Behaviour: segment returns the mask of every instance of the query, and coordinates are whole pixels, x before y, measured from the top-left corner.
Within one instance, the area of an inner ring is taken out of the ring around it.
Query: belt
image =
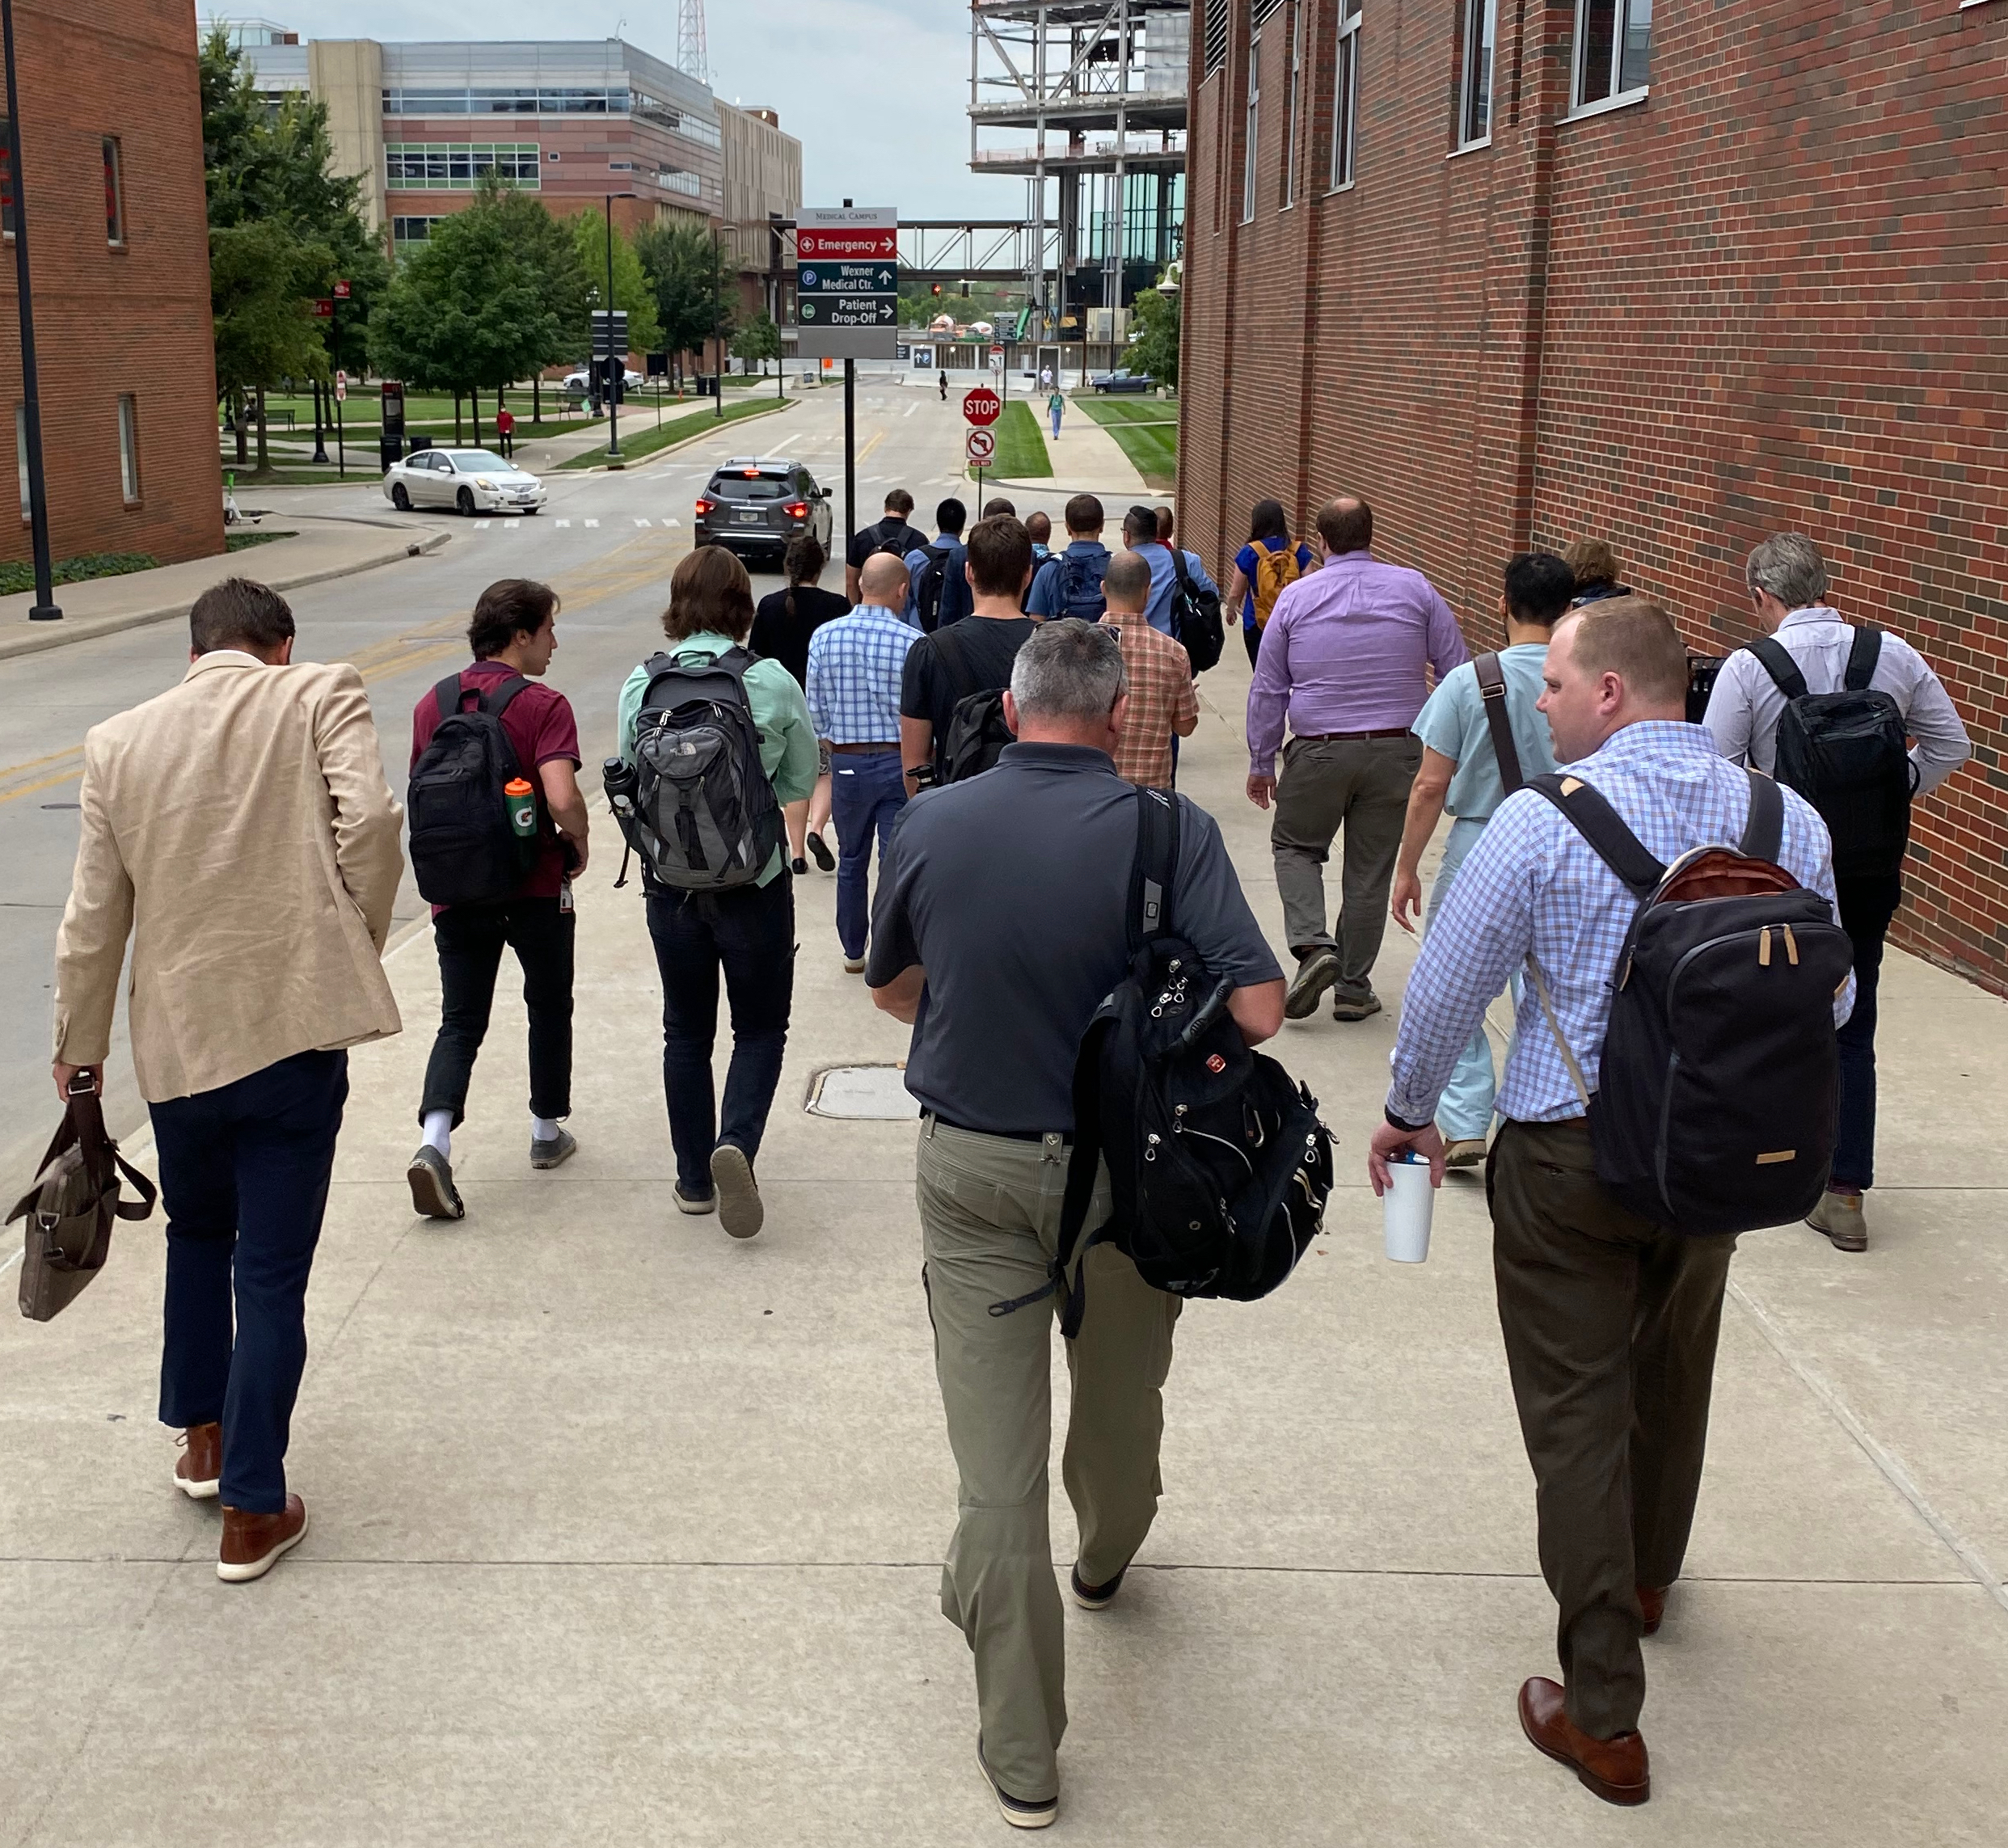
[[[1297,740],[1310,742],[1363,741],[1409,736],[1412,729],[1408,727],[1394,728],[1362,731],[1329,732],[1322,734],[1293,734]]]
[[[936,1112],[927,1112],[928,1116],[936,1124],[959,1131],[963,1133],[997,1137],[1034,1144],[1042,1143],[1048,1133],[1059,1133],[1064,1146],[1071,1146],[1071,1133],[1053,1133],[1025,1130],[977,1129],[958,1123]]]
[[[901,747],[897,742],[859,742],[833,744],[830,748],[833,753],[845,754],[882,754],[900,751]]]

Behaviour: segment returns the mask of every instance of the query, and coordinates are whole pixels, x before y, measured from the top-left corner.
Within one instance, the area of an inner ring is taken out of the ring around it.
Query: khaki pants
[[[1637,1586],[1662,1589],[1680,1576],[1701,1480],[1721,1308],[1736,1235],[1696,1237],[1662,1230],[1622,1208],[1597,1177],[1585,1120],[1549,1124],[1505,1123],[1493,1145],[1487,1170],[1499,1309],[1514,1396],[1536,1484],[1539,1553],[1544,1576],[1559,1605],[1558,1648],[1570,1718],[1593,1738],[1635,1730],[1646,1690]]]
[[[1289,945],[1295,953],[1335,943],[1340,958],[1342,985],[1356,989],[1365,987],[1382,942],[1392,880],[1411,787],[1421,764],[1422,743],[1411,734],[1398,737],[1327,741],[1293,739],[1284,750],[1272,829],[1272,855]],[[1341,904],[1335,937],[1328,929],[1323,872],[1335,837],[1344,829]]]
[[[1050,1356],[1057,1297],[998,1316],[990,1306],[1038,1289],[1057,1251],[1069,1152],[1058,1135],[1036,1143],[964,1132],[930,1120],[921,1131],[917,1164],[926,1289],[947,1430],[960,1475],[959,1517],[942,1576],[942,1610],[964,1633],[974,1654],[981,1731],[987,1762],[1005,1791],[1031,1802],[1049,1799],[1057,1791],[1057,1749],[1065,1727],[1062,1610],[1049,1537]],[[1103,1245],[1086,1257],[1087,1303],[1079,1336],[1066,1346],[1072,1394],[1062,1477],[1082,1534],[1078,1565],[1086,1583],[1103,1584],[1127,1566],[1151,1528],[1162,1487],[1158,1466],[1166,1380],[1181,1300],[1145,1285],[1128,1258]],[[1106,1176],[1098,1186],[1087,1226],[1104,1221],[1111,1208]]]

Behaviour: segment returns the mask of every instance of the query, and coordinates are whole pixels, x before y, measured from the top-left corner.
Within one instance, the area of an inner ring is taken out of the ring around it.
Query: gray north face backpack
[[[665,887],[682,891],[719,891],[750,884],[758,878],[783,837],[783,815],[760,759],[760,737],[744,686],[744,675],[756,657],[736,645],[710,660],[658,654],[645,664],[650,676],[638,718],[631,821],[623,816],[624,830],[652,880]]]

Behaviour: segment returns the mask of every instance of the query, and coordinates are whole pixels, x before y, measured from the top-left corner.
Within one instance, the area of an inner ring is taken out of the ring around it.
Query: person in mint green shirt
[[[791,1004],[795,927],[791,878],[779,846],[755,884],[719,891],[682,892],[660,885],[643,865],[648,920],[664,987],[664,1094],[677,1172],[673,1197],[679,1210],[693,1215],[716,1212],[731,1236],[753,1236],[764,1217],[753,1168],[782,1068]],[[670,605],[662,618],[669,655],[695,665],[746,643],[755,612],[745,567],[723,547],[706,546],[683,559],[672,576]],[[781,661],[759,658],[746,669],[742,680],[760,739],[761,762],[781,806],[808,798],[816,783],[820,752],[802,689]],[[645,662],[628,676],[618,702],[618,736],[621,757],[635,764],[638,718],[651,674]],[[731,1011],[733,1046],[722,1103],[715,1096],[712,1061],[721,973]]]
[[[1395,922],[1413,935],[1413,915],[1420,905],[1420,860],[1445,809],[1455,817],[1429,901],[1428,918],[1432,924],[1469,850],[1507,796],[1474,665],[1467,661],[1443,677],[1411,728],[1424,747],[1424,762],[1411,788],[1390,906]],[[1556,768],[1547,720],[1538,709],[1550,629],[1567,611],[1576,587],[1573,574],[1563,559],[1546,552],[1517,555],[1506,567],[1500,609],[1509,645],[1498,653],[1507,710],[1522,781]],[[1438,1106],[1437,1122],[1451,1166],[1474,1166],[1483,1160],[1496,1091],[1491,1044],[1482,1023],[1462,1054]]]

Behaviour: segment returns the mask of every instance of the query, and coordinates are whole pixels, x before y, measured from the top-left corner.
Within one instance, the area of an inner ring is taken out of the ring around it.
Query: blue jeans
[[[1886,934],[1902,896],[1900,876],[1837,881],[1837,915],[1853,945],[1856,993],[1853,1013],[1837,1032],[1841,1083],[1836,1152],[1830,1179],[1836,1186],[1866,1190],[1873,1185],[1876,1097],[1876,1073],[1874,1041],[1877,1020],[1879,977]]]
[[[258,1514],[283,1512],[290,1420],[306,1356],[303,1301],[325,1211],[335,1149],[348,1091],[347,1053],[337,1051],[302,1053],[215,1090],[150,1105],[168,1226],[159,1419],[171,1427],[222,1424],[221,1502]]]
[[[894,824],[908,799],[900,751],[893,747],[882,753],[856,753],[837,751],[832,757],[832,804],[839,843],[836,912],[837,933],[845,956],[854,960],[865,955],[869,922],[868,883],[872,840],[876,835],[880,868]]]
[[[782,1068],[791,1004],[795,934],[791,879],[785,868],[766,884],[712,893],[649,890],[646,912],[664,988],[664,1078],[666,1106],[680,1188],[692,1200],[711,1195],[710,1157],[719,1143],[732,1142],[752,1162],[758,1151]],[[714,1092],[713,1061],[721,970],[731,1010],[733,1046],[720,1116]]]
[[[1053,434],[1056,439],[1060,433],[1062,414],[1061,411],[1056,408],[1051,413]]]
[[[1487,1136],[1492,1116],[1496,1090],[1491,1042],[1482,1023],[1463,1050],[1436,1108],[1436,1124],[1446,1141],[1482,1140]],[[1426,923],[1431,928],[1462,862],[1482,834],[1484,821],[1460,818],[1454,820],[1428,908]]]

